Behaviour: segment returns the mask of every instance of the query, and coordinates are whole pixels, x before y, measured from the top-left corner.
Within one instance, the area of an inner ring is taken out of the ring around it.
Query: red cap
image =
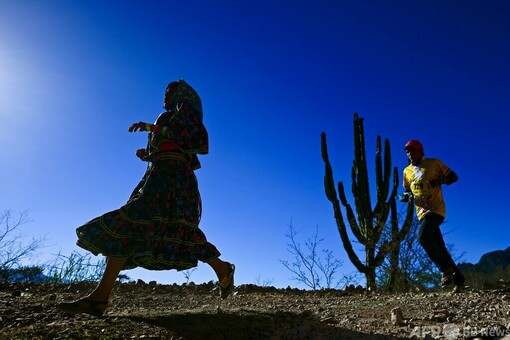
[[[420,150],[422,153],[423,151],[423,147],[421,143],[417,140],[409,140],[405,145],[405,150],[411,149]]]

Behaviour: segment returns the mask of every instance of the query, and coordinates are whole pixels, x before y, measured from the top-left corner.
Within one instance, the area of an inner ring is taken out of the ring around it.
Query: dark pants
[[[457,273],[459,272],[456,265],[446,247],[442,234],[440,230],[440,226],[444,219],[444,217],[438,214],[432,213],[428,213],[421,221],[421,225],[418,234],[418,240],[431,260],[435,263],[442,272],[448,271],[450,269]]]

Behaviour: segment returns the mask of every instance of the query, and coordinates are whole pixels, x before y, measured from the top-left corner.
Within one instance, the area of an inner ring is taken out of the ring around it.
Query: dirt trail
[[[506,283],[493,290],[469,291],[458,294],[443,291],[396,294],[372,293],[360,290],[345,291],[337,290],[309,291],[245,285],[236,287],[234,295],[220,303],[214,284],[190,285],[185,286],[148,284],[140,283],[117,284],[109,307],[105,317],[99,318],[83,315],[68,317],[56,310],[55,306],[58,302],[72,300],[89,292],[92,286],[88,284],[58,285],[0,285],[0,339],[203,339],[445,339],[467,339],[483,335],[492,336],[485,339],[510,339],[510,287]]]

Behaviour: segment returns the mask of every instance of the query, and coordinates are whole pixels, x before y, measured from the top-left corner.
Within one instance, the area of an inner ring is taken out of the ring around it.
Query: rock
[[[328,317],[324,317],[326,318],[321,319],[321,322],[328,324],[335,324],[339,322],[334,317],[330,316]]]
[[[56,299],[57,295],[53,293],[49,294],[43,297],[45,298],[42,299],[49,301],[56,301]]]
[[[401,326],[405,324],[404,321],[403,314],[401,309],[397,307],[398,308],[393,308],[391,311],[391,323],[394,325]]]
[[[441,310],[436,311],[431,315],[430,320],[435,321],[442,322],[447,321],[447,320],[450,315],[449,311],[445,309]]]
[[[442,334],[448,339],[456,339],[459,337],[460,333],[460,328],[456,325],[453,323],[448,323],[444,325],[443,324]]]

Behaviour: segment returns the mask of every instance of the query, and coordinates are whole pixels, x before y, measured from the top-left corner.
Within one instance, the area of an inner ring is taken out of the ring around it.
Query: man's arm
[[[450,170],[446,176],[442,175],[435,179],[429,181],[429,185],[432,187],[436,187],[442,184],[444,184],[449,185],[454,183],[458,180],[458,176],[457,175],[454,171]]]
[[[447,175],[443,180],[443,183],[447,185],[453,184],[454,183],[458,181],[458,177],[456,173],[454,171],[450,171]]]

